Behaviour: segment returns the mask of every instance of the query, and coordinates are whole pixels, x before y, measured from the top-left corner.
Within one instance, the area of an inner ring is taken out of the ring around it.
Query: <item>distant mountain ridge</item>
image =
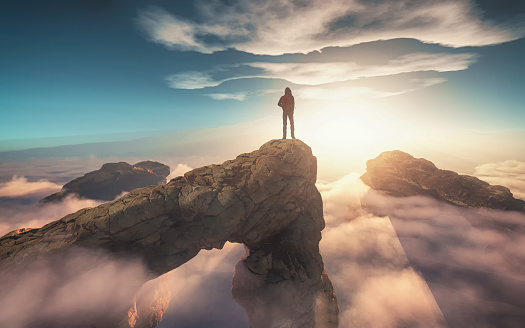
[[[525,212],[525,201],[515,198],[508,188],[498,185],[492,185],[473,176],[461,175],[452,171],[439,169],[431,162],[422,158],[415,158],[409,154],[397,150],[382,153],[374,159],[367,161],[367,172],[361,176],[361,180],[375,190],[391,196],[404,197],[420,195],[427,196],[459,206],[471,208],[485,208]]]
[[[0,162],[14,162],[41,159],[55,159],[75,157],[84,158],[92,156],[99,157],[128,157],[135,156],[148,158],[154,156],[170,154],[177,154],[177,156],[200,156],[204,154],[225,156],[225,159],[258,146],[272,135],[260,127],[265,122],[256,121],[256,122],[243,125],[242,129],[234,125],[217,128],[208,128],[180,130],[158,136],[145,137],[120,141],[93,142],[34,148],[21,150],[15,150],[0,152]]]
[[[98,170],[93,171],[71,181],[64,185],[61,191],[46,197],[40,203],[46,203],[59,201],[68,196],[74,194],[82,198],[110,201],[124,192],[151,185],[157,185],[165,182],[167,177],[170,173],[170,167],[162,163],[151,161],[144,161],[131,165],[125,162],[113,163],[106,163]]]

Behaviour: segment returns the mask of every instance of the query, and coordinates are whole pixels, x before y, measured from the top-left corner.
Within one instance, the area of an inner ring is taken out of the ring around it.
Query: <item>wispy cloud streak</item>
[[[240,93],[217,93],[207,94],[205,95],[211,98],[211,99],[218,100],[230,100],[243,101],[247,99],[248,98],[247,93],[243,92],[238,92]]]
[[[265,78],[282,79],[298,85],[319,85],[371,77],[385,76],[413,72],[427,71],[446,72],[464,70],[477,60],[477,55],[469,53],[459,54],[435,53],[412,53],[392,59],[381,65],[361,65],[355,62],[292,63],[246,63],[245,66],[262,69],[263,73],[258,75],[233,76],[228,78],[218,79],[213,78],[214,70],[202,72],[196,71],[172,74],[166,78],[170,87],[181,89],[195,89],[216,86],[227,81],[244,78]],[[226,71],[228,67],[222,66],[216,70]]]

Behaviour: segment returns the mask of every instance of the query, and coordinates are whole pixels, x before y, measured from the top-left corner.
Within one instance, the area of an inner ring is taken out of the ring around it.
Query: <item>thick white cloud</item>
[[[441,313],[426,283],[421,276],[412,269],[389,218],[374,216],[362,208],[362,200],[367,196],[369,188],[360,181],[358,173],[353,173],[333,182],[318,182],[317,186],[323,198],[324,213],[326,225],[320,247],[326,269],[333,283],[339,302],[341,327],[358,327],[391,328],[398,327],[401,321],[416,327],[444,327]]]
[[[60,190],[62,186],[43,179],[36,181],[32,182],[28,181],[25,177],[21,177],[13,176],[11,181],[3,183],[0,183],[0,197],[17,197],[24,196],[36,193],[41,194],[45,193],[50,194],[54,193]]]
[[[27,270],[15,274],[6,270],[0,270],[0,281],[9,283],[0,284],[0,309],[0,319],[3,327],[24,328],[45,325],[48,320],[67,322],[75,321],[80,324],[88,318],[103,315],[110,316],[113,312],[120,315],[132,304],[133,298],[137,290],[146,279],[147,274],[145,269],[139,261],[124,260],[113,258],[99,252],[86,250],[76,250],[66,254],[54,262],[34,261],[28,264]]]
[[[69,196],[60,202],[39,205],[31,204],[19,204],[12,202],[0,202],[2,206],[2,211],[0,211],[0,237],[11,231],[22,228],[39,228],[52,221],[57,220],[68,214],[72,213],[83,208],[97,206],[103,202],[86,199],[78,199],[73,196]]]
[[[502,185],[510,189],[514,196],[525,200],[525,162],[514,160],[508,160],[508,161],[484,164],[477,167],[476,166],[474,175],[483,180],[491,184]]]
[[[441,327],[442,316],[425,280],[411,268],[404,249],[408,245],[412,255],[461,266],[479,268],[484,272],[502,273],[507,277],[521,277],[521,265],[525,259],[525,239],[518,234],[474,228],[469,222],[473,220],[497,220],[509,225],[524,222],[522,214],[491,211],[459,209],[425,197],[393,198],[372,193],[359,179],[359,174],[353,173],[333,182],[318,181],[317,186],[322,195],[326,225],[320,247],[327,271],[331,278],[339,299],[341,327],[362,326],[384,328],[397,327],[402,323],[411,324],[416,323],[421,327]],[[123,276],[132,280],[142,279],[142,267],[122,262],[108,262],[102,264],[83,279],[73,277],[68,288],[47,293],[40,281],[55,277],[47,271],[28,272],[22,283],[7,291],[9,302],[0,303],[11,327],[23,326],[25,318],[21,309],[34,313],[33,319],[43,315],[71,314],[83,307],[94,313],[100,309],[99,304],[111,304],[128,301],[132,293],[127,289],[125,295],[119,292],[128,285],[121,280]],[[189,325],[205,317],[210,320],[221,317],[217,327],[232,327],[231,322],[244,314],[231,298],[230,291],[232,270],[240,256],[239,245],[226,244],[224,251],[203,251],[190,262],[170,273],[172,302],[161,326],[167,327],[184,321]],[[65,200],[52,211],[52,207],[33,208],[26,206],[2,207],[0,222],[10,225],[4,231],[20,227],[36,227],[83,207],[96,205],[96,203],[80,203],[68,208]],[[479,166],[476,171],[477,177],[490,176],[501,179],[523,180],[524,162],[508,161]],[[172,175],[180,175],[198,164],[172,159]],[[475,296],[483,292],[482,286],[475,285],[456,289]],[[432,249],[419,241],[426,238],[442,242],[439,248]],[[402,233],[397,233],[392,224],[392,217],[403,223]],[[461,310],[480,300],[473,297],[457,306]],[[33,301],[41,302],[43,295],[50,295],[44,308],[38,308]],[[390,217],[380,217],[370,212],[380,212]],[[36,218],[42,218],[43,222],[30,222]],[[88,299],[82,301],[77,290]],[[398,237],[404,238],[402,247]],[[91,290],[85,286],[98,287]]]
[[[481,46],[503,43],[525,36],[525,24],[512,20],[502,25],[496,25],[493,21],[485,20],[473,1],[467,0],[447,0],[443,1],[421,0],[388,0],[379,2],[332,0],[265,0],[259,1],[237,0],[228,2],[216,1],[200,1],[195,4],[196,14],[191,18],[182,18],[157,7],[150,7],[139,14],[139,22],[152,41],[162,44],[171,49],[184,51],[189,50],[204,53],[210,53],[231,48],[254,54],[279,55],[290,53],[308,53],[331,47],[347,47],[368,42],[406,38],[452,47]],[[445,72],[465,70],[476,60],[476,55],[469,53],[456,54],[416,52],[402,55],[382,64],[364,65],[353,60],[324,58],[324,62],[310,63],[300,62],[278,63],[258,62],[244,64],[265,72],[257,74],[223,76],[228,67],[218,67],[211,70],[180,72],[169,75],[164,79],[170,87],[178,89],[198,89],[218,86],[224,82],[244,78],[265,78],[282,79],[297,85],[321,85],[370,77],[393,75],[402,73],[428,71]],[[317,100],[356,97],[377,98],[403,94],[445,81],[440,81],[424,81],[418,87],[387,91],[368,86],[338,87],[322,88],[305,92],[307,99]],[[249,94],[226,92],[204,94],[215,100],[246,100]]]
[[[193,168],[186,164],[177,164],[177,166],[173,169],[172,170],[169,175],[166,179],[168,181],[172,179],[177,177],[182,176],[187,172],[193,169]]]
[[[317,181],[316,186],[321,194],[323,199],[324,218],[327,226],[338,225],[345,221],[345,219],[354,218],[362,214],[361,207],[361,199],[366,194],[369,189],[359,178],[359,174],[355,173],[351,173],[337,180],[330,182],[319,180]]]
[[[1,211],[0,212],[0,237],[13,230],[23,228],[38,228],[50,222],[82,208],[94,206],[100,204],[100,202],[91,200],[78,199],[72,196],[67,198],[60,202],[39,205],[35,204],[39,200],[47,196],[60,190],[62,186],[44,179],[33,182],[28,181],[25,177],[19,177],[13,176],[12,180],[4,183],[0,183],[0,197],[4,197],[0,202]]]
[[[331,46],[348,46],[370,41],[400,38],[413,38],[428,43],[436,43],[456,47],[498,44],[519,38],[523,30],[518,27],[503,28],[482,20],[472,1],[464,0],[449,0],[443,1],[421,0],[417,1],[401,0],[390,0],[379,2],[332,0],[308,0],[300,1],[278,0],[267,0],[259,1],[240,0],[226,4],[218,1],[198,3],[199,15],[199,22],[182,19],[158,8],[151,8],[141,13],[139,19],[143,27],[149,34],[152,41],[160,43],[170,48],[181,50],[191,50],[207,53],[230,48],[257,54],[279,55],[285,53],[305,53]],[[210,36],[217,40],[212,42],[206,41]]]
[[[159,327],[173,327],[177,326],[194,327],[205,327],[209,326],[218,327],[248,327],[246,312],[231,298],[231,284],[235,265],[240,259],[244,252],[243,245],[226,243],[222,250],[201,251],[195,258],[168,273],[167,277],[170,282],[170,291],[172,295],[168,309]]]
[[[339,301],[341,327],[364,327],[393,328],[403,323],[417,327],[438,327],[461,326],[461,322],[472,322],[481,327],[491,327],[508,320],[515,323],[513,315],[519,315],[520,309],[508,312],[509,304],[519,307],[523,287],[522,272],[525,260],[523,228],[525,216],[521,213],[497,211],[482,209],[467,209],[443,203],[428,197],[389,197],[371,191],[359,181],[357,174],[352,174],[331,183],[321,182],[317,185],[323,197],[325,219],[327,223],[320,246],[326,268],[334,285]],[[498,171],[500,176],[511,178],[522,173],[522,163],[511,161],[482,167],[484,173],[494,173],[495,167],[505,167],[505,171]],[[494,300],[506,305],[501,307],[494,307]],[[490,317],[493,325],[484,325]],[[419,271],[430,273],[422,276]]]
[[[170,48],[188,51],[190,50],[205,53],[210,53],[222,49],[222,47],[214,47],[203,44],[196,39],[197,34],[210,32],[218,33],[220,30],[207,25],[199,25],[174,16],[159,8],[151,7],[149,10],[142,12],[140,16],[140,22],[143,28],[150,33],[152,41],[160,43]]]

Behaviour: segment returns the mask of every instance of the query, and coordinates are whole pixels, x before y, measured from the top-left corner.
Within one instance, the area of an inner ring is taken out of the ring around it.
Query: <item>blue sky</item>
[[[303,1],[268,0],[260,1],[235,0],[211,1],[32,1],[20,0],[1,3],[0,8],[0,112],[0,151],[75,143],[124,140],[166,134],[177,130],[220,127],[280,115],[275,103],[285,86],[291,86],[296,97],[297,111],[302,111],[305,128],[315,126],[317,117],[348,115],[349,120],[366,112],[367,121],[379,115],[393,124],[421,125],[437,129],[453,127],[486,131],[498,131],[523,128],[525,121],[523,86],[525,82],[525,6],[519,1],[376,1],[307,0]]]
[[[71,199],[54,207],[32,206],[37,200],[60,189],[63,184],[108,162],[155,160],[171,165],[173,177],[187,170],[226,160],[255,149],[269,139],[281,137],[281,110],[276,104],[285,87],[291,87],[296,98],[296,135],[311,146],[318,162],[318,187],[322,193],[327,227],[323,232],[323,256],[339,295],[358,296],[345,273],[357,273],[355,263],[340,261],[339,252],[348,260],[349,242],[365,237],[375,247],[382,244],[367,236],[384,228],[351,229],[357,237],[351,237],[341,220],[351,204],[361,204],[361,183],[358,178],[365,170],[366,161],[386,150],[399,149],[434,162],[438,167],[478,176],[489,182],[509,186],[516,197],[525,196],[525,0],[147,0],[0,0],[0,191],[0,231],[39,226],[96,202]],[[172,306],[163,326],[181,322],[181,314],[172,312],[209,304],[209,295],[198,294],[217,285],[201,272],[204,285],[188,280],[182,287],[189,288],[188,297],[174,289]],[[181,277],[199,273],[205,263],[229,263],[201,257],[178,270]],[[386,301],[403,307],[402,296],[408,294],[412,305],[414,293],[395,293],[396,280],[386,282],[394,287]],[[237,307],[225,289],[218,317],[233,316],[225,306]],[[402,205],[428,215],[437,207],[431,204],[426,209],[418,202]],[[350,263],[353,268],[338,276],[329,263]],[[364,223],[385,225],[383,217],[378,224],[368,215]],[[377,289],[372,288],[371,299],[377,305]],[[393,315],[420,313],[417,306],[414,312],[398,311]],[[210,318],[198,310],[198,320]],[[345,301],[341,302],[341,315],[345,315]],[[454,222],[463,223],[453,211]],[[444,211],[438,217],[448,217]]]

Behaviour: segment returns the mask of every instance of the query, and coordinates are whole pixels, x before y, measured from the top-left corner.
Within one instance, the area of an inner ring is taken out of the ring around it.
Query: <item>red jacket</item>
[[[284,94],[280,99],[278,103],[278,106],[282,107],[283,110],[287,110],[289,109],[294,110],[295,107],[294,98],[293,96]]]

